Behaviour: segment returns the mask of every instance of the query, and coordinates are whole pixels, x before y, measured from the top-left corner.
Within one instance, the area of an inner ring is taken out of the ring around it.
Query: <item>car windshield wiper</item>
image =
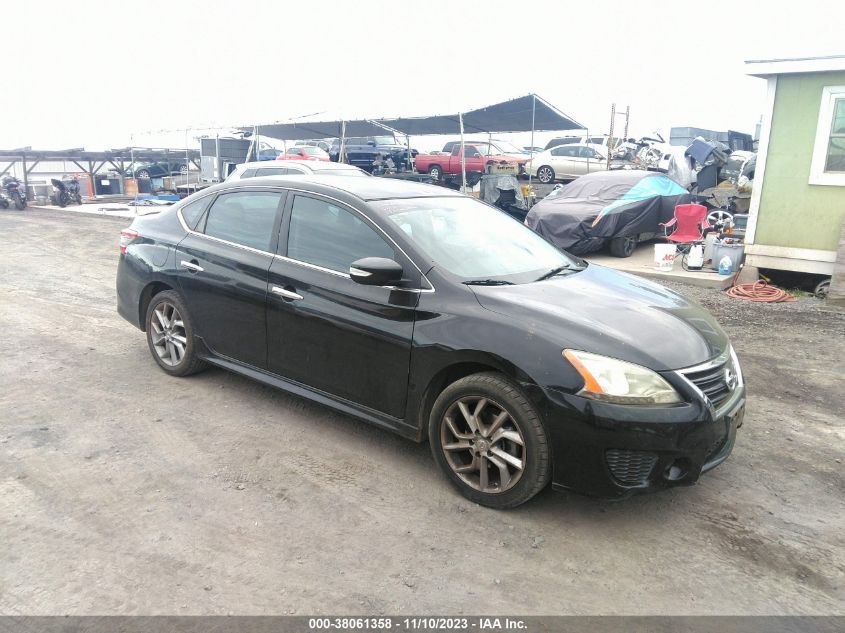
[[[514,285],[513,282],[508,281],[504,280],[492,279],[480,279],[478,280],[470,280],[463,282],[466,285],[495,286],[500,285]]]
[[[558,274],[571,268],[571,264],[565,264],[552,269],[535,280],[536,281],[540,281],[548,279]]]

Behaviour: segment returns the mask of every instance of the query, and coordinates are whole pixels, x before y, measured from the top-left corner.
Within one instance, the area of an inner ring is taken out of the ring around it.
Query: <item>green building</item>
[[[746,263],[756,267],[829,275],[833,274],[845,219],[845,55],[827,57],[752,61],[746,62],[747,74],[766,79],[768,87],[746,238]]]

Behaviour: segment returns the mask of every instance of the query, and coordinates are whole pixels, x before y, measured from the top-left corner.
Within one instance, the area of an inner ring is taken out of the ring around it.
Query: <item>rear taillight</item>
[[[121,231],[119,241],[120,254],[125,254],[127,246],[140,236],[138,232],[130,228],[128,228]]]

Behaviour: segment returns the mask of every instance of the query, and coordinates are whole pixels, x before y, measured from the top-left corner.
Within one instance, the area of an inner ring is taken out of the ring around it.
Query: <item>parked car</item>
[[[287,149],[284,153],[277,156],[277,160],[301,160],[330,161],[329,154],[318,147],[312,146],[296,146]]]
[[[583,176],[553,192],[530,209],[524,223],[560,248],[578,255],[596,251],[608,246],[612,255],[619,257],[630,257],[638,243],[662,234],[659,224],[673,219],[675,206],[690,201],[688,191],[662,173],[640,170],[619,170],[599,172]]]
[[[137,178],[149,178],[169,176],[175,174],[187,174],[189,168],[186,160],[183,158],[167,161],[145,162],[139,162],[130,164],[126,169],[126,173]]]
[[[557,137],[550,140],[543,149],[548,150],[561,145],[570,144],[581,144],[598,145],[604,147],[613,147],[618,143],[619,139],[613,138],[607,135],[571,135],[569,136]]]
[[[500,163],[517,164],[519,168],[519,173],[524,173],[525,165],[529,161],[529,156],[519,156],[485,153],[491,151],[492,145],[481,143],[465,143],[465,171],[485,172],[489,165]],[[457,175],[461,174],[461,144],[452,145],[451,154],[418,154],[415,160],[416,171],[429,174],[435,182],[443,180],[444,176]]]
[[[506,155],[521,158],[528,154],[526,150],[520,148],[507,141],[498,140],[478,141],[472,141],[464,140],[465,144],[473,144],[478,150],[487,155]],[[444,154],[451,154],[455,147],[461,144],[461,140],[454,140],[445,143],[442,152]]]
[[[542,183],[547,184],[559,180],[571,180],[589,173],[607,170],[607,157],[601,146],[596,145],[580,144],[564,144],[542,152],[533,156],[527,167],[528,171]]]
[[[226,182],[248,178],[287,175],[310,175],[314,174],[336,176],[361,176],[370,177],[369,173],[359,168],[347,164],[308,160],[288,160],[281,164],[275,161],[271,162],[249,162],[240,164],[226,177]]]
[[[344,162],[360,167],[368,171],[372,170],[374,161],[379,154],[384,158],[391,158],[397,167],[407,164],[408,156],[408,148],[400,143],[392,136],[352,137],[345,139],[344,146],[345,157],[340,157],[340,139],[334,139],[329,153],[332,161]],[[417,156],[417,150],[411,150],[411,156]]]
[[[434,460],[459,491],[474,502],[496,508],[512,508],[530,499],[548,484],[602,496],[619,496],[690,483],[728,458],[743,419],[745,392],[739,363],[725,333],[709,313],[667,288],[569,256],[498,209],[441,187],[379,178],[301,178],[254,179],[217,184],[157,213],[141,216],[121,233],[117,280],[117,312],[145,333],[153,361],[170,376],[187,376],[213,364],[333,408],[417,441],[429,440]],[[180,382],[157,397],[178,399],[193,383]]]
[[[311,140],[301,140],[295,142],[295,146],[309,146],[318,147],[327,153],[329,153],[331,148],[331,141],[321,140],[323,139],[315,139]]]

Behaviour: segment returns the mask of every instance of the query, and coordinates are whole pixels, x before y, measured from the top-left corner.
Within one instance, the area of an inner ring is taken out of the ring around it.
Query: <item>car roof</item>
[[[250,169],[276,167],[285,167],[293,165],[297,165],[304,166],[314,171],[327,170],[359,170],[358,167],[344,163],[338,163],[325,161],[286,159],[280,161],[276,160],[256,161],[239,164],[237,167],[239,171]]]
[[[366,201],[431,197],[462,197],[462,193],[439,186],[396,179],[378,177],[368,178],[343,178],[337,177],[329,179],[317,175],[303,176],[286,175],[288,176],[263,176],[233,181],[227,181],[210,187],[208,191],[235,187],[242,188],[260,186],[277,186],[282,184],[290,188],[332,195],[342,192]]]

